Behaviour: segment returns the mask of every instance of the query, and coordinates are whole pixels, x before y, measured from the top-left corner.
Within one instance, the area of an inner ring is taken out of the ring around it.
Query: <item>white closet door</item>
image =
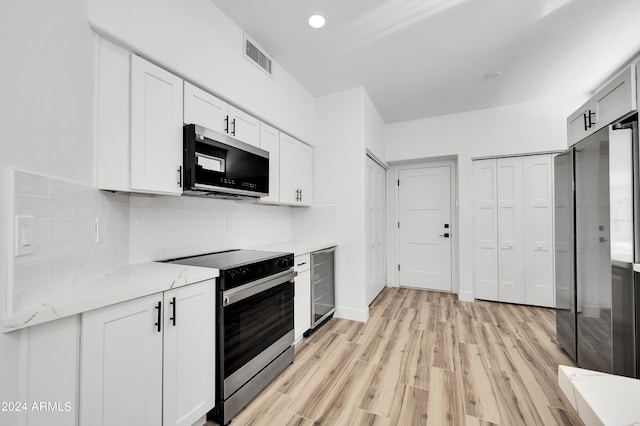
[[[524,198],[524,248],[525,270],[525,298],[524,303],[532,305],[551,307],[555,306],[554,301],[553,243],[553,184],[552,161],[551,155],[525,156],[523,160]]]
[[[370,304],[386,285],[385,233],[385,169],[367,156],[366,163],[366,240],[366,266],[365,271],[367,304]]]
[[[497,241],[497,198],[496,183],[497,163],[495,159],[473,161],[474,185],[474,278],[475,298],[491,300],[498,300],[498,264]]]
[[[523,210],[523,157],[513,157],[511,158],[501,158],[497,160],[498,230],[498,241],[499,253],[498,258],[499,296],[498,300],[503,302],[518,303],[525,303],[524,280],[524,249]]]

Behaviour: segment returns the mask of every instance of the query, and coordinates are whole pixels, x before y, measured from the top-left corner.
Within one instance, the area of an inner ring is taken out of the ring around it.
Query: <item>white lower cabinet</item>
[[[311,327],[311,287],[310,264],[310,254],[295,256],[294,267],[297,274],[295,281],[294,316],[294,325],[295,341],[302,339],[303,335]]]
[[[191,425],[214,407],[215,317],[214,281],[207,281],[136,299],[88,312],[81,317],[80,424],[95,425]]]
[[[474,254],[474,277],[475,297],[479,299],[551,307],[555,306],[555,289],[553,267],[553,229],[552,156],[547,154],[529,156],[479,160],[474,161],[474,227],[475,231]]]

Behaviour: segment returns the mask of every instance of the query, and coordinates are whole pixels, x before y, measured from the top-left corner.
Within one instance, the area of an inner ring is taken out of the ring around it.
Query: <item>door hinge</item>
[[[398,271],[400,271],[400,264],[398,264]]]

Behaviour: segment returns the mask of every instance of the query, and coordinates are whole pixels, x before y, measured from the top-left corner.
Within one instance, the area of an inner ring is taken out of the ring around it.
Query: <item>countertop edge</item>
[[[619,396],[612,401],[610,399],[616,392],[612,393],[611,388],[618,390],[633,388],[633,394],[637,395],[640,390],[640,380],[599,372],[568,366],[558,365],[558,382],[563,392],[582,420],[587,425],[620,424],[634,424],[640,420],[640,410],[636,404],[632,404]],[[627,392],[622,392],[625,396]]]
[[[296,256],[327,249],[333,247],[337,247],[338,243],[335,241],[325,240],[321,241],[307,240],[292,240],[288,241],[285,241],[274,243],[263,244],[249,247],[251,249],[268,250],[273,251],[292,252]]]
[[[0,323],[0,333],[7,333],[97,309],[196,283],[213,279],[219,276],[219,270],[212,268],[204,268],[170,264],[159,262],[149,262],[140,264],[129,265],[91,282],[73,289],[68,289],[65,294],[72,293],[77,299],[65,298],[64,294],[53,300],[42,302],[29,308],[24,308],[22,312],[2,319]],[[109,292],[109,288],[113,288],[113,292]]]

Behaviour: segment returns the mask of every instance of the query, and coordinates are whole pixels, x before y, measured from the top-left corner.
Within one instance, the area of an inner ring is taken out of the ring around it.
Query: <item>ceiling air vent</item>
[[[271,76],[272,74],[272,61],[271,57],[264,52],[258,45],[245,34],[244,37],[244,56],[254,63],[256,65],[261,68],[264,72]]]

